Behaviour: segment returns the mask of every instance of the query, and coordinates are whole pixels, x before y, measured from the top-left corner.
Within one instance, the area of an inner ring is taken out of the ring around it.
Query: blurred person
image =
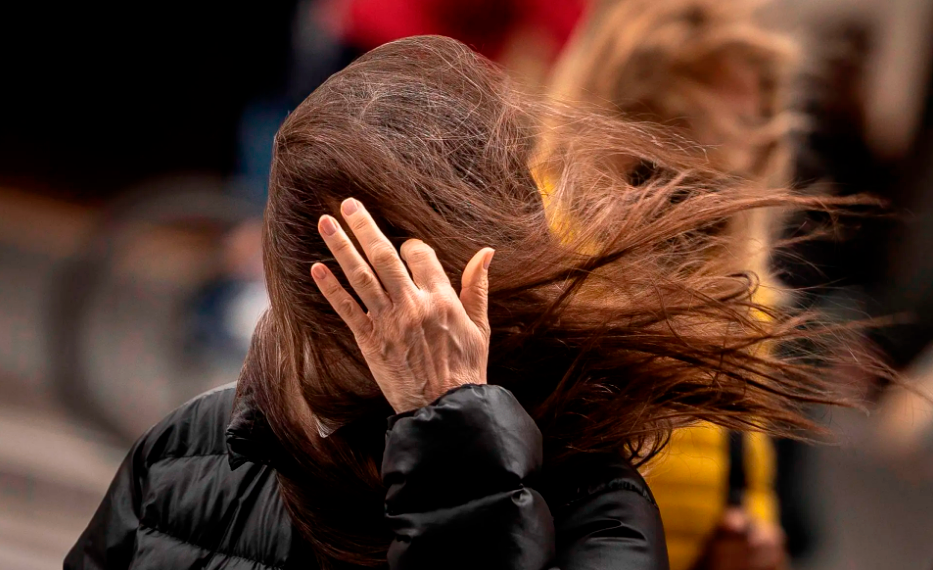
[[[931,220],[933,216],[933,169],[929,158],[933,155],[933,73],[929,73],[925,109],[918,128],[918,137],[900,169],[899,176],[893,178],[891,193],[896,201],[908,208],[911,214],[909,220],[890,235],[885,243],[888,263],[879,280],[881,310],[908,315],[897,327],[891,327],[883,339],[883,345],[892,356],[895,363],[907,370],[906,375],[916,381],[912,384],[919,390],[907,390],[898,386],[879,395],[880,405],[875,424],[874,447],[884,458],[896,460],[910,476],[928,476],[931,472],[928,461],[930,444],[933,439],[933,410],[929,404],[933,392],[933,281],[928,250],[931,239]],[[917,461],[927,463],[920,470]]]
[[[553,97],[603,108],[621,116],[669,125],[686,139],[700,144],[715,168],[758,183],[762,197],[792,183],[791,129],[796,123],[788,102],[797,45],[790,38],[763,29],[754,18],[759,2],[744,0],[606,0],[596,3],[557,62],[549,87]],[[775,448],[763,433],[733,434],[719,426],[709,424],[676,430],[666,451],[649,465],[646,476],[658,500],[665,526],[673,570],[697,568],[782,568],[786,561],[784,532],[781,525],[776,484]],[[780,219],[774,208],[740,212],[721,228],[725,239],[736,241],[720,253],[735,270],[753,270],[760,280],[755,301],[773,307],[785,302],[770,260]],[[634,163],[628,166],[636,170],[645,166]]]
[[[873,419],[874,427],[870,442],[875,452],[900,467],[908,477],[928,477],[933,472],[929,457],[930,444],[933,440],[933,408],[930,403],[933,398],[933,349],[927,348],[905,374],[912,379],[913,391],[899,387],[887,391],[881,398],[878,412]]]
[[[842,244],[811,244],[799,252],[819,268],[821,280],[834,284],[823,295],[835,306],[848,306],[868,315],[887,317],[895,322],[874,333],[872,339],[895,368],[902,369],[919,391],[873,385],[869,395],[880,404],[872,424],[878,429],[871,437],[875,449],[884,459],[899,462],[903,474],[913,478],[925,470],[915,463],[928,452],[930,428],[930,344],[933,340],[933,316],[928,248],[933,180],[929,161],[933,148],[933,75],[926,60],[929,48],[930,11],[916,6],[915,21],[899,23],[897,40],[882,31],[893,26],[865,16],[819,27],[824,67],[808,88],[807,112],[810,118],[805,151],[798,157],[798,170],[810,179],[820,178],[829,181],[838,195],[870,191],[887,199],[894,216],[864,220],[857,235]],[[811,286],[815,276],[798,268],[788,281],[793,286]],[[884,5],[893,20],[903,20],[912,10]],[[913,54],[894,66],[891,43]],[[878,60],[889,62],[890,70],[880,71]]]
[[[651,491],[635,469],[663,448],[670,430],[703,420],[733,430],[795,435],[816,426],[800,411],[806,402],[847,404],[823,368],[837,363],[812,358],[857,358],[856,327],[821,325],[817,315],[788,312],[757,300],[755,279],[713,253],[744,239],[712,230],[741,214],[771,207],[837,210],[859,200],[814,199],[780,188],[763,195],[753,186],[717,172],[676,134],[657,127],[545,102],[522,93],[504,73],[461,43],[443,37],[420,37],[384,44],[330,78],[290,115],[277,134],[263,233],[264,267],[272,305],[260,321],[237,385],[218,389],[189,402],[149,431],[131,450],[95,516],[65,561],[65,569],[258,567],[521,568],[668,568],[664,532]],[[534,173],[558,173],[548,199],[574,231],[556,237]],[[776,341],[803,341],[825,347],[806,360],[749,348]],[[655,167],[640,177],[618,167],[619,156]],[[541,128],[549,134],[550,152],[543,156],[533,143]],[[744,522],[725,521],[724,533],[742,534]]]

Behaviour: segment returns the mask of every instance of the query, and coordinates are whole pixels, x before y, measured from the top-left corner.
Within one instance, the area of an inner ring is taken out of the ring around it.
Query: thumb
[[[477,253],[468,263],[462,275],[460,298],[462,304],[467,314],[476,326],[488,336],[490,331],[488,319],[488,267],[496,250],[489,248],[484,248]]]

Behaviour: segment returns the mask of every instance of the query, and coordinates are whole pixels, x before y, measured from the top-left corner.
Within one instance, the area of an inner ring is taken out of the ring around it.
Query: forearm
[[[554,558],[555,538],[553,518],[542,495],[527,485],[528,479],[540,470],[543,457],[541,435],[534,423],[508,391],[499,387],[470,385],[450,392],[431,405],[391,419],[383,465],[383,476],[387,489],[386,505],[388,522],[395,536],[388,554],[389,566],[394,570],[408,570],[428,567],[502,569],[545,569]]]
[[[388,523],[395,536],[387,556],[391,570],[431,568],[590,570],[666,570],[669,566],[659,511],[642,477],[621,455],[580,455],[560,467],[541,474],[543,461],[542,436],[531,418],[507,389],[494,386],[467,386],[450,392],[429,406],[391,419],[383,465]]]

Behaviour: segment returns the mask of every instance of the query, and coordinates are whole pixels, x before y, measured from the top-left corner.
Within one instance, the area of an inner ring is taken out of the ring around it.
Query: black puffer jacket
[[[390,418],[383,465],[387,520],[396,537],[389,551],[389,569],[606,569],[661,570],[668,568],[663,532],[657,508],[641,476],[626,462],[591,455],[563,472],[541,477],[541,435],[534,423],[508,391],[496,386],[466,386],[451,392],[425,408]],[[65,570],[236,569],[312,569],[318,567],[308,544],[295,532],[279,496],[273,469],[263,463],[264,429],[255,410],[239,402],[231,419],[235,390],[231,385],[205,394],[178,409],[144,435],[131,450],[92,521],[64,562]]]

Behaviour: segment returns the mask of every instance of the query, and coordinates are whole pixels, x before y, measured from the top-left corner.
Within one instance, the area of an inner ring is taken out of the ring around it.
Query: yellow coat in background
[[[730,460],[729,447],[729,431],[713,424],[704,423],[696,426],[675,430],[669,445],[646,467],[644,475],[659,505],[667,542],[671,570],[691,570],[702,554],[707,541],[721,520],[728,501]],[[775,489],[776,460],[774,447],[770,437],[760,433],[744,433],[744,467],[746,478],[744,506],[752,520],[773,525],[779,525],[779,501]],[[755,301],[773,307],[778,302],[771,288],[763,287],[758,290]],[[759,314],[760,318],[767,319],[767,315]]]
[[[659,506],[667,540],[671,570],[690,570],[701,554],[706,541],[719,522],[727,505],[729,462],[728,431],[712,424],[702,424],[697,426],[675,430],[670,443],[660,455],[649,463],[644,474]],[[759,521],[777,524],[779,515],[778,499],[774,490],[775,456],[773,445],[768,437],[762,434],[745,434],[745,466],[747,481],[745,505],[751,517]]]

